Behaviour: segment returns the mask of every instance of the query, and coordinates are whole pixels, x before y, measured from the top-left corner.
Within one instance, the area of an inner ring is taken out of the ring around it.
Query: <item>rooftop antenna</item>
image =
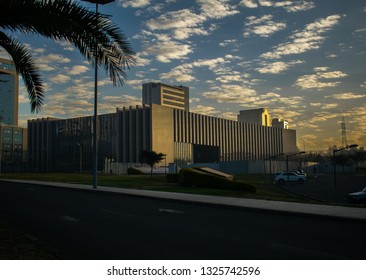
[[[341,124],[342,134],[342,147],[346,147],[348,146],[347,141],[347,137],[346,130],[345,119],[343,115]]]

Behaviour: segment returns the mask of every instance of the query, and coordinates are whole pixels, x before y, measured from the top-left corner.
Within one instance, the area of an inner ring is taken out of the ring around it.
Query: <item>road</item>
[[[366,259],[366,252],[364,246],[366,223],[352,220],[342,220],[320,217],[289,214],[186,203],[165,200],[96,192],[65,189],[15,183],[0,182],[0,219],[21,229],[32,238],[54,249],[61,259],[218,259]]]

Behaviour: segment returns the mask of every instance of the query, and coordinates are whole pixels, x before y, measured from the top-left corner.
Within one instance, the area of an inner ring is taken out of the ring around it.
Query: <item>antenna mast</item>
[[[345,119],[343,115],[341,124],[342,136],[342,147],[346,147],[348,146],[347,141],[347,136],[346,132]]]

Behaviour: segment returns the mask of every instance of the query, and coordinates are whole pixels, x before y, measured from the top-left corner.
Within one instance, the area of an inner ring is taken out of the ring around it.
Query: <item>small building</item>
[[[239,112],[238,119],[239,122],[250,123],[268,127],[269,126],[271,126],[271,118],[267,108],[260,108],[258,109],[242,110]]]

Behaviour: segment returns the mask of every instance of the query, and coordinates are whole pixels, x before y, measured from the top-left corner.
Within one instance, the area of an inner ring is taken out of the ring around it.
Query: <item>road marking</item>
[[[99,211],[104,212],[110,214],[118,215],[120,216],[136,218],[138,216],[123,213],[121,212],[116,211],[107,209],[99,209]]]
[[[159,212],[164,212],[178,214],[184,214],[184,212],[182,211],[171,209],[158,209]]]
[[[78,222],[80,219],[65,215],[60,217],[62,218],[60,219],[70,222]]]
[[[291,251],[295,253],[302,254],[312,255],[315,256],[320,257],[320,256],[324,257],[328,259],[347,259],[341,256],[337,255],[335,255],[330,253],[322,252],[295,247],[282,244],[271,243],[270,246],[278,250],[287,251],[287,252]]]

